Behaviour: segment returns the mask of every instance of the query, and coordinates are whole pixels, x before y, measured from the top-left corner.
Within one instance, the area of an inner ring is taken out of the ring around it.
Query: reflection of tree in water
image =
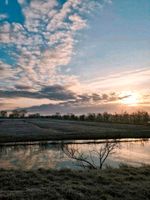
[[[144,148],[147,143],[149,143],[149,138],[142,138],[140,139],[133,139],[129,141],[127,140],[126,139],[120,147],[120,149],[124,148],[128,149],[133,152],[133,150],[134,152],[136,148],[138,151],[139,147],[140,146]]]
[[[150,140],[147,138],[142,138],[141,141],[141,145],[144,146],[145,146],[145,142],[146,143]]]
[[[106,142],[95,146],[92,150],[89,150],[86,154],[80,150],[77,146],[73,145],[70,145],[62,143],[62,151],[70,158],[76,160],[81,167],[85,168],[98,169],[96,168],[102,169],[103,166],[107,158],[112,154],[114,154],[116,149],[119,148],[119,141],[114,139],[115,140],[106,140]],[[98,158],[95,160],[94,157]],[[99,162],[100,163],[97,163],[97,159]]]
[[[59,143],[54,143],[44,142],[40,142],[39,144],[39,148],[41,151],[46,150],[52,150],[56,151],[60,150],[60,146],[61,147]]]
[[[11,167],[13,168],[26,169],[31,169],[43,167],[44,168],[54,168],[56,164],[56,160],[58,156],[59,157],[58,151],[58,147],[57,145],[45,144],[39,145],[18,145],[1,147],[0,150],[0,155],[1,163],[8,163],[9,161]]]
[[[30,144],[26,145],[26,144],[22,145],[6,146],[0,146],[0,168],[2,167],[6,168],[23,169],[52,168],[60,168],[63,166],[68,167],[72,166],[72,159],[76,161],[81,166],[85,168],[90,168],[94,169],[99,168],[101,169],[105,164],[109,157],[111,155],[115,153],[115,159],[121,161],[128,160],[128,155],[124,154],[124,150],[129,150],[129,154],[133,147],[133,152],[138,151],[139,146],[144,145],[150,141],[146,139],[135,141],[135,139],[132,141],[126,141],[122,142],[118,140],[107,140],[103,144],[102,141],[88,142],[87,144],[76,141],[69,143],[71,141],[65,141],[66,143],[52,142],[54,143],[44,142],[44,141],[34,145]],[[133,157],[135,159],[135,153]],[[74,162],[73,165],[74,168]]]

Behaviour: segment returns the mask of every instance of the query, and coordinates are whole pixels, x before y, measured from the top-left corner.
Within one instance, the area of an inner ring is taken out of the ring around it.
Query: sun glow
[[[126,97],[121,99],[121,103],[124,104],[131,106],[136,106],[139,102],[139,98],[138,94],[130,92],[127,93],[123,95]]]

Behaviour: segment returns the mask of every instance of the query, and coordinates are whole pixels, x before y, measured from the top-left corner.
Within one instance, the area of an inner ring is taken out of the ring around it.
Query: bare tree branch
[[[79,162],[80,166],[85,167],[83,168],[98,169],[96,168],[102,169],[103,166],[105,162],[109,155],[114,153],[116,148],[120,147],[119,146],[119,144],[117,140],[109,141],[111,140],[106,140],[106,142],[100,145],[99,149],[94,149],[91,151],[89,151],[89,156],[85,156],[85,154],[84,153],[79,151],[79,148],[75,148],[74,146],[70,146],[66,144],[62,143],[61,148],[64,153],[70,158],[75,160]],[[94,157],[94,153],[99,160],[99,167],[96,163],[93,158]],[[93,152],[93,156],[92,154]]]

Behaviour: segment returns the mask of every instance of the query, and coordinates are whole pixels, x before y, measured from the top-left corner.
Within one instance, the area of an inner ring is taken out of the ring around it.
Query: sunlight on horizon
[[[124,104],[130,106],[137,106],[140,102],[140,98],[138,94],[133,92],[124,92],[124,95],[128,96],[127,97],[120,100],[122,104]]]

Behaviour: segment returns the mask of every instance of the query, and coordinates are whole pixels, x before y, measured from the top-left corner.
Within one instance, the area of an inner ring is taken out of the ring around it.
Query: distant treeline
[[[4,110],[2,111],[0,111],[0,118],[47,118],[63,120],[71,120],[82,121],[101,122],[119,123],[138,124],[149,124],[150,122],[150,116],[148,113],[148,112],[143,111],[139,111],[131,113],[124,112],[120,114],[118,113],[112,114],[107,112],[101,113],[93,113],[78,115],[71,113],[65,115],[61,115],[58,111],[56,114],[52,115],[50,115],[44,116],[39,114],[41,113],[29,114],[27,116],[27,112],[24,108],[24,110],[14,110],[8,114],[8,112]]]
[[[61,115],[58,113],[57,113],[54,115],[50,116],[50,118],[64,120],[71,120],[86,121],[103,122],[121,123],[138,124],[145,124],[149,123],[150,117],[150,116],[147,112],[143,111],[137,111],[139,112],[134,112],[130,114],[126,112],[119,114],[118,113],[112,114],[107,112],[101,113],[95,114],[97,113],[93,113],[78,115],[73,114]]]

